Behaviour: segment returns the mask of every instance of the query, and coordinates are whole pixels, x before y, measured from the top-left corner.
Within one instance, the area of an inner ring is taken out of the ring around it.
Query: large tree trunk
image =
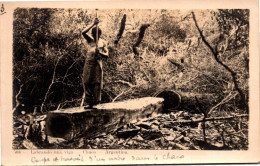
[[[207,111],[215,104],[216,98],[213,94],[202,94],[196,93],[180,92],[168,90],[163,90],[154,95],[157,97],[161,97],[164,98],[164,107],[166,111],[183,109],[196,112],[200,111],[198,109],[199,105],[202,107],[203,111]],[[196,98],[198,99],[199,103],[197,102]]]
[[[50,136],[63,138],[69,140],[70,140],[76,137],[84,135],[84,137],[89,138],[102,133],[112,131],[117,128],[122,126],[132,121],[148,117],[163,112],[163,99],[154,97],[144,97],[146,98],[141,98],[129,100],[118,102],[101,104],[96,106],[92,109],[84,109],[83,107],[79,107],[61,110],[52,111],[48,113],[47,117],[46,128],[46,135]]]

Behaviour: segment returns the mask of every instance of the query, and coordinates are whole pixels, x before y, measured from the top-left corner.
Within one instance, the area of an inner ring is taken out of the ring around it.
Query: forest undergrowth
[[[191,111],[183,109],[166,114],[135,124],[129,124],[115,132],[88,140],[80,138],[70,143],[65,141],[44,143],[44,120],[48,111],[64,108],[80,106],[83,92],[82,81],[82,70],[87,50],[84,39],[81,35],[81,30],[94,21],[96,10],[71,9],[17,8],[14,13],[13,74],[13,82],[14,148],[27,148],[35,146],[39,148],[43,145],[52,148],[107,148],[168,149],[212,149],[216,148],[244,150],[248,149],[248,118],[249,110],[248,106],[249,52],[249,11],[236,9],[202,10],[132,10],[128,9],[106,10],[99,10],[100,27],[103,31],[102,36],[109,44],[109,58],[104,61],[104,88],[102,92],[102,102],[113,102],[141,97],[152,96],[163,90],[172,90],[207,96],[215,96],[205,101],[196,98],[197,108]],[[133,132],[133,136],[126,138],[120,138],[119,132]],[[204,120],[196,123],[183,123],[174,121],[191,120],[195,118]],[[216,118],[225,118],[220,120],[213,120]]]

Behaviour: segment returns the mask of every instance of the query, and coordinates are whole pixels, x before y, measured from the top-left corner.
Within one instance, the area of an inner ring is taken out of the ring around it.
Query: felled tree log
[[[164,90],[155,94],[154,96],[164,98],[164,108],[167,110],[174,110],[183,109],[187,110],[194,111],[194,112],[199,111],[198,108],[198,104],[196,100],[196,98],[198,99],[199,103],[202,107],[203,110],[206,111],[210,109],[216,102],[216,97],[212,94],[202,94],[196,93],[180,92],[168,90]]]
[[[208,112],[212,106],[214,106],[217,102],[217,97],[215,94],[205,93],[202,94],[198,93],[192,93],[182,92],[178,92],[182,97],[182,101],[180,105],[180,108],[196,112],[200,112],[201,110],[205,112]],[[196,100],[197,97],[197,102]],[[202,108],[199,108],[200,107]]]
[[[48,136],[57,137],[63,138],[69,140],[84,135],[84,137],[89,138],[102,133],[112,131],[117,128],[122,126],[132,121],[148,117],[154,114],[163,113],[163,99],[154,97],[144,97],[146,98],[141,98],[129,100],[118,102],[101,104],[96,106],[92,109],[84,109],[83,107],[79,107],[61,110],[52,111],[48,113],[47,117],[46,126],[46,133]]]
[[[164,99],[164,108],[167,109],[175,109],[179,108],[182,100],[181,95],[175,91],[165,90],[159,92],[154,95],[156,97],[160,97]]]

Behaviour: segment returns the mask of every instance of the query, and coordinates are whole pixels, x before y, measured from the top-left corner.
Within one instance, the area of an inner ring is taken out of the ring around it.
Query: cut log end
[[[65,115],[61,115],[57,114],[58,115],[51,116],[47,119],[47,123],[45,124],[49,125],[47,127],[48,131],[46,132],[48,133],[54,137],[63,137],[71,132],[72,128],[72,123],[70,119],[70,118]]]
[[[181,97],[177,92],[173,91],[161,91],[154,96],[159,97],[160,97],[164,99],[164,108],[167,112],[168,109],[175,109],[179,108],[179,107],[181,103]]]

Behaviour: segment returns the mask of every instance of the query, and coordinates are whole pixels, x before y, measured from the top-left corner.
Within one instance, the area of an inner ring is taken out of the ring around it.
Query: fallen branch
[[[228,122],[229,127],[234,131],[236,132],[231,133],[234,135],[238,136],[237,134],[240,134],[243,135],[239,137],[241,137],[245,139],[247,138],[245,134],[244,135],[243,131],[247,131],[248,130],[243,129],[245,130],[241,129],[238,130],[240,131],[236,131],[232,125],[229,123]]]
[[[180,83],[179,86],[179,88],[182,84],[182,86],[187,84],[188,83],[189,83],[201,75],[198,74],[192,78],[191,77],[188,81]]]
[[[211,108],[209,112],[207,113],[209,114],[219,106],[226,103],[232,99],[235,98],[236,94],[237,96],[237,93],[232,96],[231,92],[228,96],[227,96],[220,102]]]
[[[177,67],[179,70],[183,70],[185,68],[183,66],[176,62],[172,59],[170,59],[168,58],[167,60]]]
[[[186,147],[178,143],[169,143],[173,146],[179,148],[183,150],[189,150],[189,147]]]
[[[205,121],[212,121],[225,120],[229,120],[237,118],[247,117],[248,119],[248,114],[240,114],[242,115],[229,116],[225,117],[221,117],[207,118],[204,119],[202,118],[194,120],[184,120],[176,121],[172,121],[172,123],[197,123]]]

